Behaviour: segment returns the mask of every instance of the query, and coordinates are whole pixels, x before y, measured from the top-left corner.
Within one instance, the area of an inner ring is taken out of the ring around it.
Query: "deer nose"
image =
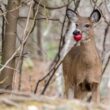
[[[77,35],[80,34],[80,31],[76,30],[73,32],[73,35]]]

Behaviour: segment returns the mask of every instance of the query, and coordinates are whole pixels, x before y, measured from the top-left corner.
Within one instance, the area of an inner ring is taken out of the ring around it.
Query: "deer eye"
[[[90,24],[85,24],[85,27],[89,28],[90,26]]]

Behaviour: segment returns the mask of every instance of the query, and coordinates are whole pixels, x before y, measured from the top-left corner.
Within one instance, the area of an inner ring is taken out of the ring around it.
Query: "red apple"
[[[73,36],[74,40],[78,42],[79,41],[82,39],[82,34],[78,34]]]

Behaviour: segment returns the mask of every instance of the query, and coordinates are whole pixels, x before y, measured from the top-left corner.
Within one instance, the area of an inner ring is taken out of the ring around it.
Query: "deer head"
[[[73,32],[74,38],[76,41],[83,41],[91,37],[93,37],[94,33],[93,32],[93,24],[96,23],[100,20],[101,16],[101,14],[99,10],[97,9],[93,10],[93,11],[90,15],[90,17],[83,17],[77,14],[77,13],[70,9],[68,9],[67,12],[67,17],[69,18],[70,22],[74,22],[76,24],[76,28]]]

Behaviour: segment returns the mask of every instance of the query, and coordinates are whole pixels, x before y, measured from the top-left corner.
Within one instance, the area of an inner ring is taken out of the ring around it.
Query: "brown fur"
[[[94,36],[92,26],[90,30],[88,30],[89,35],[88,33],[87,39],[88,37],[89,39],[85,41],[81,41],[80,46],[73,47],[68,53],[65,57],[63,61],[63,72],[65,84],[65,95],[68,99],[69,95],[69,90],[72,89],[70,90],[74,93],[74,97],[78,99],[84,99],[87,95],[87,94],[91,92],[92,94],[92,101],[98,102],[100,100],[99,95],[99,86],[101,78],[101,68],[102,70],[101,61],[97,51],[94,39]],[[79,22],[78,20],[79,26],[87,22],[91,24],[91,26],[93,25],[89,18],[84,18],[83,16],[83,21],[80,16]]]

